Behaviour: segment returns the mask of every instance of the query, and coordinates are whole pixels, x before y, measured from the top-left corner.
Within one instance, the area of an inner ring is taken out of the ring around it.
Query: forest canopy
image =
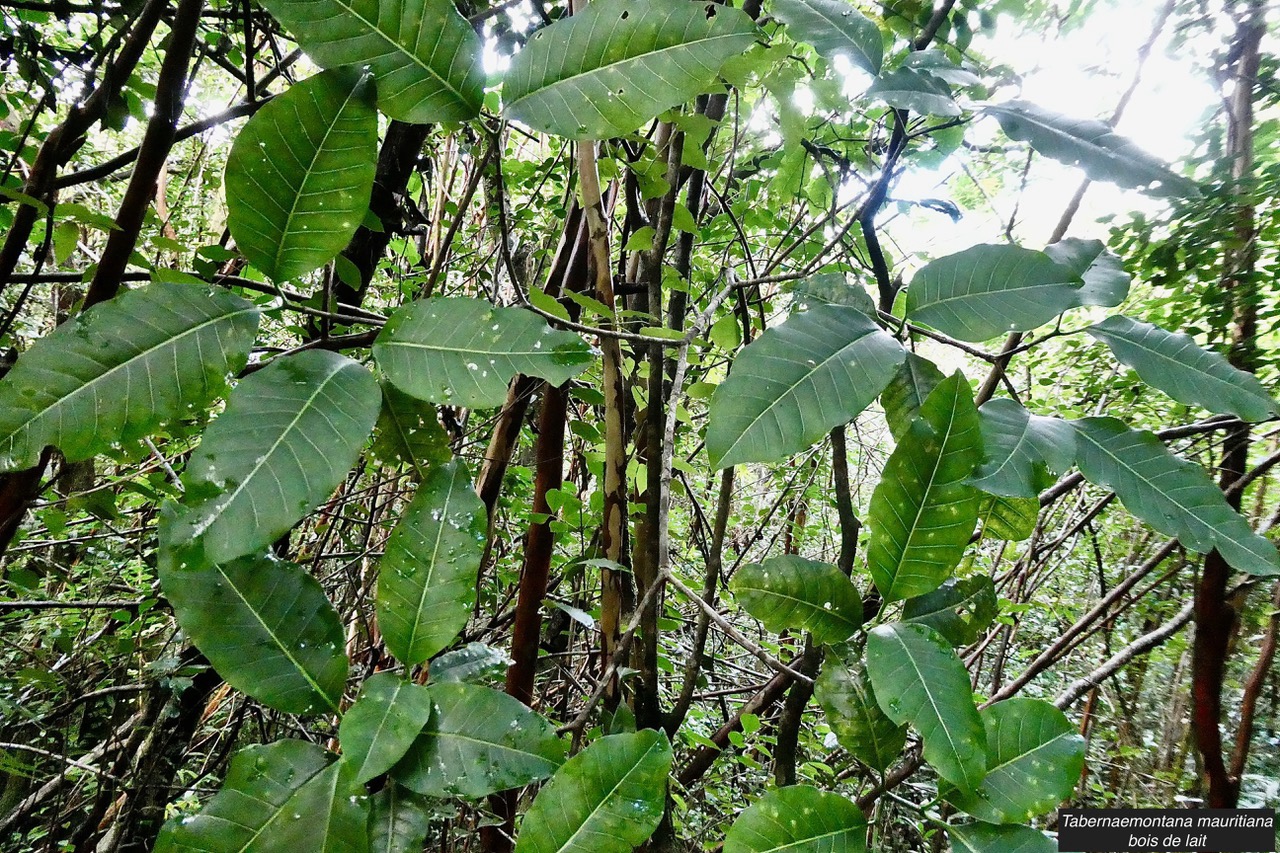
[[[1280,110],[1274,12],[1261,0],[882,0],[0,0],[0,848],[16,851],[238,851],[622,853],[629,851],[1054,851],[1059,807],[1274,807],[1280,800],[1280,554],[1276,547],[1280,356]]]

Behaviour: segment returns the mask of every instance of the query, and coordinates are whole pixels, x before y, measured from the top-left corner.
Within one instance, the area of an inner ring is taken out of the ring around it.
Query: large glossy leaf
[[[1280,554],[1273,543],[1254,532],[1246,520],[1232,509],[1202,468],[1172,454],[1151,432],[1131,429],[1115,418],[1093,417],[1072,422],[1077,430],[1077,464],[1087,480],[1114,490],[1127,509],[1159,532],[1178,538],[1185,548],[1204,554],[1217,547],[1229,564],[1243,572],[1261,575],[1280,575]]]
[[[979,786],[970,793],[955,792],[947,797],[956,806],[981,820],[993,823],[1020,823],[1052,810],[1072,793],[1083,769],[1085,753],[1084,739],[1060,710],[1045,701],[1027,698],[1015,698],[991,705],[981,712],[986,731],[989,770]]]
[[[251,746],[236,753],[221,790],[198,815],[177,819],[167,824],[155,848],[158,853],[278,853],[282,851],[307,851],[311,853],[354,853],[367,849],[368,802],[363,787],[355,783],[349,764],[333,761],[334,756],[312,743],[294,740],[283,740],[264,746]]]
[[[228,159],[225,183],[229,228],[239,249],[251,263],[276,282],[296,278],[325,265],[343,249],[361,223],[369,204],[377,158],[377,122],[372,79],[349,71],[329,71],[300,82],[262,107],[238,134]]]
[[[425,728],[432,712],[431,696],[426,688],[408,681],[393,673],[377,673],[365,681],[358,699],[342,718],[339,734],[344,760],[356,765],[356,782],[364,783],[386,772],[402,758]]]
[[[379,571],[376,607],[379,625],[388,649],[407,666],[422,663],[449,645],[466,624],[475,601],[476,577],[483,554],[487,528],[485,508],[470,483],[470,476],[463,461],[457,460],[434,468],[421,484],[388,540]]]
[[[792,307],[800,311],[825,304],[841,305],[854,308],[874,318],[877,314],[876,304],[866,289],[859,284],[850,282],[846,274],[835,272],[816,274],[794,282],[790,289],[792,296]]]
[[[598,740],[566,762],[538,794],[524,818],[515,847],[516,853],[628,853],[649,838],[660,822],[664,810],[666,785],[674,754],[664,733],[650,729],[635,733],[612,735]]]
[[[880,31],[876,24],[848,3],[841,0],[772,0],[770,7],[773,17],[785,24],[787,35],[796,40],[809,43],[820,55],[829,60],[838,54],[846,54],[857,66],[874,75],[879,73],[883,57],[883,43]]]
[[[741,567],[732,578],[732,590],[739,603],[768,629],[775,632],[793,629],[809,631],[818,644],[846,641],[860,626],[862,621],[862,601],[857,588],[836,566],[792,555],[782,555],[766,559],[762,564],[749,564]]]
[[[902,615],[903,622],[922,624],[934,629],[954,646],[962,647],[974,642],[995,618],[998,612],[998,598],[992,579],[986,575],[976,575],[961,579],[951,579],[935,590],[922,596],[910,599],[905,603]]]
[[[923,625],[895,623],[879,626],[867,635],[866,666],[878,702],[889,718],[900,724],[911,724],[919,731],[923,740],[923,756],[941,777],[962,790],[972,790],[980,784],[988,765],[984,726],[973,701],[969,677],[964,666],[945,639],[935,631]]]
[[[472,642],[461,648],[442,654],[430,661],[429,674],[431,683],[458,682],[479,682],[490,677],[495,677],[506,670],[513,661],[507,653],[479,642]]]
[[[432,466],[449,461],[453,456],[448,436],[439,422],[436,406],[405,394],[385,379],[382,384],[382,408],[377,423],[372,450],[379,459],[389,465],[405,464],[419,481],[426,475]]]
[[[903,67],[880,75],[867,90],[866,95],[877,99],[897,109],[937,116],[957,116],[961,114],[961,109],[952,96],[950,88],[946,82],[934,75]]]
[[[954,853],[1057,853],[1059,847],[1043,833],[1029,826],[1001,826],[983,823],[948,826],[947,831],[950,836]]]
[[[1199,194],[1194,183],[1172,172],[1165,164],[1114,132],[1108,124],[1096,120],[1076,119],[1051,112],[1026,101],[1013,100],[986,107],[985,112],[995,117],[1009,138],[1027,142],[1039,153],[1061,162],[1081,167],[1091,179],[1116,183],[1122,186],[1142,188],[1150,194],[1161,196],[1193,196]]]
[[[1048,322],[1064,311],[1079,304],[1079,293],[1084,281],[1076,271],[1053,260],[1046,253],[1006,244],[983,244],[931,261],[914,276],[907,293],[907,313],[910,320],[926,324],[950,336],[967,341],[981,342],[1011,331],[1027,331]]]
[[[1035,415],[1013,400],[1000,398],[987,401],[979,410],[980,427],[986,461],[975,472],[972,485],[986,492],[1007,497],[1036,497],[1044,486],[1050,471],[1060,473],[1072,467],[1075,457],[1075,432],[1070,424],[1057,418]]]
[[[485,79],[481,61],[482,47],[479,37],[450,0],[267,0],[262,4],[292,33],[309,56],[324,68],[369,67],[377,81],[378,107],[391,118],[414,123],[466,120],[479,114]]]
[[[298,566],[265,556],[251,556],[225,564],[194,569],[177,569],[160,560],[161,586],[184,632],[231,686],[269,706],[292,714],[338,710],[348,670],[342,622],[317,581]]]
[[[1039,498],[1010,498],[987,494],[982,497],[979,508],[979,519],[981,526],[981,536],[985,539],[1001,539],[1011,541],[1023,541],[1032,536],[1035,530],[1040,511]]]
[[[632,132],[657,115],[694,97],[712,85],[724,61],[747,50],[756,40],[757,29],[748,16],[737,9],[682,0],[647,0],[643,4],[624,0],[593,0],[584,9],[535,33],[515,57],[503,80],[504,116],[541,131],[579,139],[602,139]]]
[[[740,814],[726,835],[722,853],[773,853],[784,850],[788,853],[866,853],[867,820],[856,804],[844,797],[804,785],[793,785],[768,792]]]
[[[963,375],[957,372],[937,386],[920,409],[920,415],[894,449],[872,496],[868,517],[871,533],[866,565],[886,602],[922,595],[938,587],[949,575],[963,555],[977,523],[978,497],[968,480],[982,454],[978,415],[969,386]]]
[[[1163,391],[1179,402],[1218,413],[1233,414],[1245,421],[1263,421],[1277,412],[1276,405],[1260,381],[1252,374],[1235,368],[1220,354],[1202,349],[1188,334],[1168,331],[1157,326],[1118,315],[1110,317],[1086,329],[1091,336],[1105,343],[1119,361],[1133,368],[1145,382]]]
[[[370,799],[371,811],[369,826],[370,846],[371,853],[422,853],[432,814],[432,801],[390,781],[385,787]]]
[[[0,381],[0,472],[35,466],[45,446],[56,446],[68,462],[86,460],[118,443],[140,439],[192,409],[201,409],[226,388],[227,377],[244,367],[257,330],[258,308],[222,289],[156,282],[93,307],[34,343]]]
[[[519,701],[493,688],[463,683],[441,683],[428,687],[433,707],[431,719],[407,755],[392,772],[402,785],[423,795],[439,798],[458,796],[475,798],[537,782],[550,776],[564,763],[565,743],[557,736],[553,725]]]
[[[905,359],[882,393],[880,398],[891,433],[895,441],[899,441],[917,415],[921,406],[930,393],[944,380],[945,376],[932,361],[908,351]]]
[[[846,648],[837,648],[828,653],[816,682],[814,693],[838,742],[855,757],[876,770],[883,771],[899,758],[906,741],[907,728],[892,721],[877,704],[872,686],[864,668],[851,662],[852,652]]]
[[[1093,306],[1113,307],[1123,302],[1129,292],[1131,277],[1124,268],[1120,258],[1106,249],[1103,241],[1067,238],[1045,247],[1044,253],[1055,261],[1075,271],[1082,279],[1084,283],[1077,292],[1078,305]]]
[[[421,400],[477,408],[502,406],[510,380],[517,374],[536,376],[558,385],[585,370],[591,359],[591,350],[578,335],[551,329],[541,317],[521,308],[495,308],[484,300],[467,298],[431,298],[410,303],[393,314],[373,346],[374,355],[385,374],[401,390]]]
[[[711,403],[706,443],[712,463],[717,469],[752,461],[774,462],[805,449],[833,428],[851,421],[880,394],[905,356],[902,347],[863,312],[847,306],[825,305],[790,316],[784,323],[765,332],[738,355],[728,379],[718,386]]]
[[[377,382],[367,369],[337,353],[310,350],[277,359],[241,381],[231,394],[224,412],[206,429],[199,447],[192,454],[183,478],[186,489],[181,504],[166,506],[160,532],[162,544],[173,550],[180,569],[222,563],[259,550],[273,542],[332,493],[356,460],[378,414],[380,398]]]

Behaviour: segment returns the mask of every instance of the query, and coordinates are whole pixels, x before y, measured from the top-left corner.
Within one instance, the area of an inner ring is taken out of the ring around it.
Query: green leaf
[[[868,521],[871,531],[866,565],[886,602],[927,594],[946,580],[965,552],[977,523],[978,497],[968,481],[982,453],[978,415],[967,380],[958,372],[937,386],[920,409],[920,418],[914,421],[891,455],[871,499]]]
[[[1049,471],[1062,472],[1073,466],[1075,455],[1075,432],[1070,424],[1060,419],[1035,415],[1013,400],[1001,398],[987,401],[979,410],[980,426],[986,460],[976,471],[970,484],[988,493],[1008,497],[1036,497],[1043,487]]]
[[[387,376],[400,390],[424,401],[485,409],[504,404],[509,381],[517,374],[536,376],[557,386],[585,370],[591,359],[591,350],[578,335],[551,329],[541,317],[521,308],[495,308],[484,300],[468,298],[436,298],[416,301],[395,311],[373,345],[374,356]]]
[[[257,331],[258,308],[222,289],[170,284],[150,284],[93,307],[34,343],[0,381],[0,472],[36,466],[44,447],[57,446],[68,463],[89,459],[116,444],[141,438],[195,409],[202,409],[226,389],[226,378],[243,368]]]
[[[365,368],[341,355],[321,350],[309,350],[275,359],[263,369],[243,379],[230,395],[225,411],[205,431],[200,446],[193,452],[183,477],[186,489],[181,504],[165,506],[160,529],[161,543],[173,552],[180,569],[220,563],[257,551],[270,544],[331,495],[356,460],[378,414],[380,396],[376,380]]]
[[[538,794],[524,818],[515,849],[516,853],[628,853],[650,837],[664,814],[666,785],[674,754],[664,733],[650,729],[632,734],[620,734],[601,738],[566,762]]]
[[[965,341],[982,342],[1007,332],[1031,330],[1051,320],[1066,310],[1079,305],[1079,292],[1084,282],[1074,270],[1055,261],[1044,253],[1013,245],[990,244],[977,246],[931,261],[915,275],[907,292],[907,315],[910,320],[926,324],[948,335]]]
[[[712,85],[723,62],[746,51],[756,41],[757,29],[749,17],[738,9],[681,0],[649,0],[639,4],[625,0],[594,0],[582,10],[535,33],[513,60],[503,82],[504,117],[544,132],[577,139],[602,139],[629,133],[666,110],[686,102]]]
[[[238,248],[255,267],[277,282],[298,278],[328,263],[348,244],[368,208],[377,159],[377,116],[373,104],[373,84],[369,77],[345,71],[328,71],[300,82],[262,107],[237,135],[227,162],[225,182],[229,228]],[[307,0],[319,7],[325,0]]]
[[[933,362],[908,350],[905,360],[882,393],[880,399],[895,442],[901,441],[902,437],[915,419],[923,402],[945,377]]]
[[[945,795],[952,804],[983,821],[1006,824],[1023,822],[1053,809],[1071,794],[1082,773],[1085,755],[1085,740],[1060,710],[1045,701],[1027,698],[1015,698],[991,705],[981,712],[986,731],[989,770],[980,785],[970,793],[957,792]]]
[[[1021,541],[1028,539],[1034,532],[1039,517],[1040,507],[1038,498],[1009,498],[987,494],[982,497],[979,510],[982,538]]]
[[[880,31],[877,25],[844,0],[771,0],[770,6],[773,17],[786,24],[786,34],[794,40],[806,42],[813,46],[817,53],[829,61],[839,54],[847,55],[854,64],[873,75],[880,73],[883,56],[883,43]]]
[[[1091,336],[1105,343],[1120,362],[1135,369],[1144,382],[1163,391],[1178,402],[1191,406],[1199,406],[1215,413],[1233,414],[1243,420],[1254,422],[1266,420],[1278,411],[1276,405],[1260,381],[1253,374],[1237,369],[1219,354],[1202,349],[1188,334],[1168,331],[1157,326],[1117,315],[1110,317],[1086,329]]]
[[[864,668],[851,663],[849,649],[839,649],[828,654],[815,684],[815,697],[825,713],[828,722],[839,743],[855,757],[872,768],[883,772],[899,757],[906,742],[907,728],[891,721],[877,704],[872,686]]]
[[[333,761],[333,756],[314,744],[295,740],[283,740],[264,746],[251,746],[235,754],[222,788],[199,814],[169,821],[155,846],[157,853],[273,853],[277,851],[308,851],[312,853],[357,853],[368,848],[367,826],[368,804],[363,787],[355,783],[348,764]]]
[[[867,90],[866,95],[878,99],[893,108],[930,115],[949,117],[961,115],[961,109],[952,96],[949,86],[942,80],[928,73],[922,73],[905,67],[881,74]]]
[[[463,461],[457,460],[434,468],[422,482],[389,539],[380,565],[376,606],[378,621],[388,650],[408,666],[422,663],[449,645],[466,624],[475,601],[475,586],[487,534],[486,509],[471,484],[469,473]]]
[[[192,569],[177,569],[160,560],[160,578],[164,592],[183,631],[231,686],[275,709],[294,714],[338,710],[348,671],[343,624],[316,579],[299,567],[267,556],[252,556],[221,565]]]
[[[1231,566],[1245,573],[1260,575],[1280,575],[1280,554],[1272,543],[1252,530],[1248,522],[1231,508],[1202,468],[1172,454],[1158,438],[1148,431],[1132,430],[1116,418],[1096,417],[1073,421],[1077,434],[1077,465],[1089,481],[1113,490],[1127,509],[1162,534],[1177,537],[1183,546],[1202,555],[1216,547]]]
[[[930,627],[956,647],[963,647],[973,643],[995,618],[998,612],[998,599],[992,579],[986,575],[975,575],[962,579],[951,579],[932,592],[907,600],[902,613],[902,621]]]
[[[76,250],[80,236],[80,229],[74,221],[65,220],[58,223],[53,232],[53,244],[55,264],[60,265],[65,263]]]
[[[448,436],[439,422],[436,406],[419,400],[401,391],[385,379],[381,384],[382,396],[382,407],[376,426],[372,449],[375,456],[386,465],[407,465],[419,481],[435,466],[449,461],[453,456]]]
[[[442,798],[457,796],[476,798],[533,783],[551,776],[564,763],[565,745],[550,722],[505,693],[487,687],[463,683],[441,683],[427,687],[433,705],[432,718],[404,759],[391,772],[403,786],[429,797]]]
[[[963,86],[974,85],[981,81],[978,76],[951,61],[942,50],[927,49],[909,52],[902,60],[901,67],[929,74],[951,84]]]
[[[805,449],[831,430],[852,420],[878,396],[903,360],[905,350],[867,315],[854,308],[826,304],[792,316],[778,326],[766,331],[739,354],[728,378],[718,386],[711,403],[706,442],[712,464],[717,469],[747,462],[775,462]]]
[[[999,826],[983,823],[972,823],[947,827],[947,831],[950,836],[954,853],[1057,853],[1058,846],[1043,833],[1029,826]]]
[[[292,33],[309,56],[324,68],[369,67],[377,81],[378,107],[390,118],[412,123],[424,123],[465,120],[480,114],[485,77],[482,66],[482,45],[477,33],[450,0],[265,0],[263,6]]]
[[[398,784],[390,783],[371,798],[371,812],[369,826],[370,842],[369,849],[375,853],[421,853],[429,830],[432,813],[432,801],[405,788]]]
[[[1131,277],[1124,268],[1120,258],[1107,250],[1102,241],[1068,238],[1045,247],[1044,253],[1058,263],[1075,271],[1085,282],[1076,294],[1079,306],[1092,306],[1113,307],[1123,302],[1129,292]]]
[[[739,815],[726,835],[722,853],[773,853],[786,850],[790,853],[866,853],[867,820],[856,804],[842,796],[805,785],[793,785],[768,792]]]
[[[1095,120],[1075,119],[1045,110],[1027,101],[1012,100],[1000,104],[987,106],[984,111],[998,120],[1006,135],[1015,140],[1026,141],[1039,153],[1069,165],[1080,166],[1091,179],[1112,182],[1124,187],[1140,188],[1155,196],[1198,196],[1195,183],[1174,173],[1162,162],[1139,148],[1129,140],[1116,134],[1108,124]]]
[[[874,318],[878,317],[876,305],[866,289],[859,285],[850,283],[844,274],[833,272],[814,275],[796,282],[791,286],[792,306],[804,311],[823,304],[831,304],[852,307]]]
[[[945,639],[935,631],[923,625],[896,623],[877,627],[867,635],[866,666],[878,702],[889,718],[899,724],[911,724],[919,731],[923,740],[923,756],[941,777],[962,790],[973,790],[982,780],[988,765],[983,724],[972,699],[970,681],[964,666]]]
[[[459,649],[442,654],[431,661],[429,667],[429,681],[434,684],[443,683],[471,682],[503,672],[513,661],[506,653],[479,642],[472,642]]]
[[[431,696],[426,688],[408,681],[395,674],[383,672],[374,675],[365,681],[360,696],[342,718],[339,734],[344,760],[356,765],[355,780],[362,784],[388,771],[404,756],[427,724],[432,712]]]
[[[779,632],[790,629],[806,630],[812,633],[815,642],[822,644],[846,641],[862,624],[862,601],[857,588],[836,566],[791,555],[782,555],[766,559],[762,564],[748,564],[737,570],[732,581],[732,591],[743,607],[769,630]]]

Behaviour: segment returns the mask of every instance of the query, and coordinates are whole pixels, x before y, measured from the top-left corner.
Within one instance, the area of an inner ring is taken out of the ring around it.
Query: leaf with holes
[[[1080,166],[1092,180],[1112,182],[1124,187],[1141,188],[1155,196],[1196,196],[1200,194],[1194,183],[1174,173],[1161,161],[1142,150],[1129,140],[1115,133],[1109,124],[1094,120],[1076,119],[1052,112],[1024,100],[1013,100],[985,107],[984,112],[995,117],[1009,138],[1027,142],[1039,153],[1069,165]]]
[[[1001,826],[983,823],[971,823],[960,825],[947,826],[947,831],[950,836],[954,853],[1057,853],[1058,845],[1043,833],[1029,826]]]
[[[878,702],[888,717],[899,724],[911,724],[919,731],[923,740],[923,756],[941,777],[962,790],[971,791],[981,783],[988,766],[985,731],[972,697],[969,676],[963,664],[943,637],[926,626],[900,623],[879,626],[867,635],[866,666]]]
[[[975,575],[964,579],[951,579],[932,592],[907,600],[902,613],[902,622],[927,625],[957,647],[962,647],[974,642],[998,615],[998,598],[992,579],[986,575]]]
[[[920,409],[920,417],[914,421],[887,461],[880,481],[872,495],[868,517],[871,533],[866,562],[875,584],[887,602],[925,594],[944,582],[964,554],[977,523],[978,497],[968,480],[981,457],[982,449],[978,415],[969,386],[962,374],[956,373],[937,386]]]
[[[462,461],[457,460],[434,468],[422,482],[388,540],[380,565],[376,604],[378,622],[389,651],[408,666],[422,663],[449,645],[466,624],[475,601],[475,586],[487,534],[486,509],[472,487],[468,470]]]
[[[602,737],[565,763],[540,791],[523,819],[514,853],[628,853],[648,839],[657,827],[664,813],[667,781],[673,758],[672,748],[664,733],[650,729],[635,733]]]
[[[248,853],[252,851],[308,851],[312,853],[349,853],[367,849],[368,802],[363,786],[356,784],[348,764],[334,760],[334,756],[314,744],[296,740],[283,740],[264,746],[251,746],[236,753],[221,789],[197,815],[172,819],[164,828],[155,848],[157,853],[200,850],[204,853]]]
[[[1228,505],[1223,495],[1202,468],[1172,454],[1151,432],[1131,429],[1115,418],[1094,417],[1073,421],[1077,434],[1077,463],[1082,474],[1093,483],[1114,490],[1126,509],[1161,533],[1176,537],[1187,549],[1204,554],[1216,547],[1231,566],[1243,572],[1259,575],[1280,575],[1280,554],[1273,543],[1253,531],[1248,522]]]
[[[907,735],[907,728],[894,723],[877,704],[872,686],[864,668],[851,662],[852,652],[846,648],[837,648],[828,653],[814,687],[814,695],[839,743],[855,757],[869,766],[882,772],[900,757]]]
[[[364,367],[339,354],[312,349],[272,360],[265,368],[243,379],[231,394],[224,412],[206,429],[199,447],[193,452],[183,478],[186,489],[181,503],[165,506],[160,528],[160,542],[171,551],[180,569],[223,563],[270,545],[333,493],[356,460],[378,414],[380,397],[376,380]]]
[[[406,465],[417,480],[421,480],[433,466],[447,462],[453,457],[448,436],[439,422],[436,406],[422,401],[401,391],[385,379],[381,384],[382,392],[382,407],[376,426],[372,449],[375,456],[387,465]]]
[[[576,334],[551,329],[540,316],[520,308],[495,308],[483,300],[467,298],[431,298],[410,303],[393,314],[373,345],[374,356],[385,374],[399,389],[423,401],[484,409],[504,404],[509,381],[517,374],[536,376],[558,386],[586,369],[592,357],[590,347]]]
[[[356,764],[356,782],[364,783],[386,772],[404,756],[427,724],[432,712],[431,696],[426,688],[405,680],[398,675],[383,672],[374,675],[365,681],[359,697],[342,718],[339,735],[344,760]]]
[[[1062,472],[1073,466],[1075,455],[1075,432],[1070,424],[1060,419],[1035,415],[1013,400],[1001,398],[987,401],[979,410],[980,427],[986,460],[975,472],[972,485],[988,493],[1008,497],[1036,497],[1046,485],[1049,472]]]
[[[480,114],[485,79],[480,38],[450,0],[267,0],[262,4],[292,34],[311,58],[324,68],[369,67],[377,82],[377,106],[390,118],[412,123],[424,123],[467,120]]]
[[[194,569],[176,569],[166,560],[159,561],[162,589],[183,631],[229,685],[277,710],[297,714],[338,710],[348,671],[343,624],[317,581],[300,567],[265,556],[253,556],[220,565]]]
[[[1029,331],[1055,318],[1064,311],[1077,306],[1083,279],[1076,271],[1055,261],[1044,253],[1017,246],[989,244],[976,246],[929,262],[915,275],[907,292],[907,315],[910,320],[928,325],[948,335],[966,341],[981,342],[1011,331]]]
[[[1060,710],[1045,701],[1027,698],[1015,698],[994,704],[980,711],[985,726],[990,769],[978,787],[970,792],[956,792],[944,794],[952,804],[982,821],[1004,824],[1020,823],[1050,811],[1071,795],[1083,769],[1085,754],[1084,739]]]
[[[732,591],[745,610],[774,632],[792,629],[809,631],[818,644],[846,641],[862,624],[862,600],[857,588],[836,566],[792,555],[782,555],[766,559],[762,564],[748,564],[738,569],[732,580]]]
[[[465,797],[476,798],[537,782],[552,775],[565,761],[565,742],[558,737],[552,724],[516,699],[491,688],[466,683],[440,683],[427,688],[433,707],[431,719],[402,761],[392,771],[393,776],[408,789],[433,798]]]
[[[830,61],[839,53],[848,56],[854,64],[874,75],[879,73],[883,57],[883,43],[880,31],[876,24],[848,3],[841,0],[772,0],[770,7],[775,18],[786,25],[786,32],[789,37],[812,45],[818,54]]]
[[[908,350],[905,360],[879,397],[894,440],[899,441],[915,419],[923,402],[945,377],[933,362]]]
[[[226,389],[227,378],[244,367],[257,330],[259,312],[255,306],[221,288],[155,282],[93,307],[34,343],[0,381],[0,472],[35,467],[45,446],[56,446],[68,463],[89,459],[118,443],[139,440],[194,409],[203,408]]]
[[[1234,367],[1220,354],[1203,349],[1187,334],[1171,332],[1154,325],[1117,315],[1110,317],[1086,329],[1091,336],[1107,345],[1117,360],[1134,369],[1143,380],[1183,404],[1201,407],[1215,413],[1233,414],[1245,421],[1256,422],[1266,420],[1277,412],[1276,404],[1256,376]]]
[[[720,468],[747,462],[775,462],[805,449],[833,428],[850,422],[880,394],[904,359],[904,349],[863,312],[846,306],[824,305],[795,315],[765,332],[738,355],[728,378],[718,386],[711,402],[706,442],[713,467]]]
[[[577,139],[602,139],[629,133],[666,110],[690,100],[713,84],[723,62],[746,51],[756,40],[758,31],[748,15],[735,8],[686,0],[647,0],[643,4],[624,0],[595,0],[576,13],[536,32],[513,60],[503,82],[504,116],[540,131]]]
[[[961,115],[961,109],[954,99],[947,82],[931,74],[904,67],[882,73],[867,90],[866,95],[878,99],[893,108],[925,114],[948,117]]]
[[[1077,292],[1077,303],[1081,306],[1113,307],[1122,303],[1129,293],[1131,277],[1124,268],[1120,258],[1106,249],[1102,241],[1067,238],[1044,248],[1044,253],[1058,263],[1075,271],[1084,282]]]
[[[867,820],[857,805],[845,797],[805,785],[793,785],[768,792],[739,815],[727,833],[722,853],[775,853],[780,850],[795,853],[866,853]]]
[[[245,258],[276,282],[297,278],[328,263],[348,244],[368,209],[377,159],[377,118],[371,78],[346,71],[328,71],[298,83],[263,106],[237,135],[227,162],[225,185],[229,229]]]

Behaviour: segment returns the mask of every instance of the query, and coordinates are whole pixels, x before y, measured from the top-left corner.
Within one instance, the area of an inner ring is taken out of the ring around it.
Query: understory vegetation
[[[1274,13],[1262,0],[941,0],[506,0],[0,0],[0,847],[7,851],[510,851],[538,853],[657,851],[1053,851],[1058,807],[1275,806],[1280,800],[1280,555],[1276,548],[1280,356],[1280,117]],[[1174,161],[1153,156],[1125,135],[1124,114],[1149,85],[1149,62],[1172,57],[1211,94]],[[1087,75],[1112,99],[1037,100],[1028,43],[1116,43]]]

